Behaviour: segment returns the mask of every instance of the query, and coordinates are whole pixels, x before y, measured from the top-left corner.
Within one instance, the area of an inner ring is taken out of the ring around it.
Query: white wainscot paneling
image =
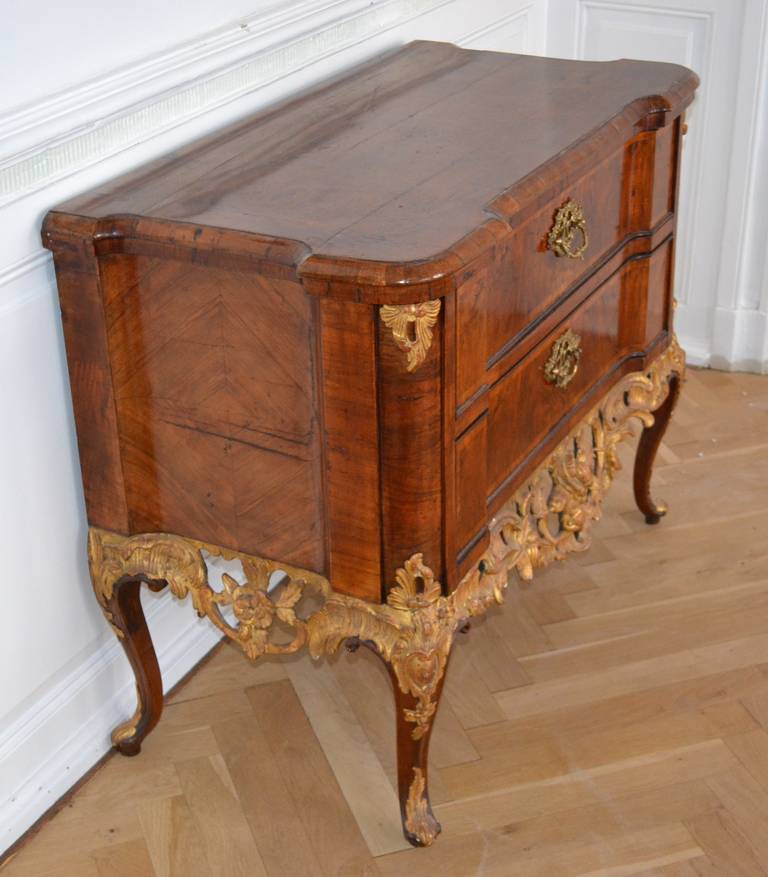
[[[679,225],[675,286],[680,305],[675,322],[692,363],[761,369],[766,356],[765,263],[756,263],[754,242],[761,229],[754,193],[767,187],[765,164],[766,48],[766,0],[668,0],[663,3],[639,0],[550,0],[547,53],[602,61],[625,57],[684,64],[698,72],[703,83],[688,114],[689,134],[685,139],[679,210]]]
[[[493,4],[497,9],[498,17],[468,34],[460,41],[463,46],[475,49],[530,54],[542,54],[544,49],[543,40],[545,32],[546,8],[545,3],[535,2],[528,2],[517,8],[507,2],[498,2]]]
[[[701,209],[713,209],[711,189],[708,200],[701,187],[703,141],[704,129],[700,122],[706,115],[709,88],[708,76],[702,74],[709,69],[712,13],[671,8],[649,8],[635,4],[593,2],[583,0],[576,30],[576,57],[603,60],[627,57],[679,63],[696,70],[703,79],[701,91],[687,113],[689,132],[684,141],[684,167],[680,190],[679,219],[675,287],[680,306],[677,316],[677,328],[693,362],[707,359],[706,343],[711,305],[715,292],[715,271],[695,272],[696,247],[692,243],[709,239],[708,253],[717,252],[720,231],[718,222],[707,222],[707,215],[702,216]],[[728,149],[725,141],[720,150]]]
[[[2,664],[2,714],[0,718],[0,850],[8,846],[108,750],[110,728],[132,714],[135,702],[134,680],[117,641],[105,623],[91,592],[84,549],[86,530],[59,315],[50,257],[47,253],[24,262],[5,274],[0,290],[9,300],[0,308],[0,385],[3,403],[3,428],[0,432],[0,530],[3,540],[4,601],[0,621]],[[144,598],[167,686],[175,684],[219,639],[210,626],[192,622],[189,608],[181,608],[168,599],[147,593]]]
[[[36,79],[24,78],[0,106],[0,370],[4,415],[0,444],[3,557],[8,596],[0,622],[3,664],[15,670],[2,676],[0,719],[0,850],[12,844],[109,749],[109,730],[132,713],[135,695],[132,674],[117,642],[101,617],[90,589],[84,549],[86,528],[60,323],[50,256],[39,248],[39,226],[46,211],[56,203],[411,39],[437,39],[508,51],[544,51],[546,0],[313,0],[264,3],[256,13],[244,14],[240,2],[225,1],[212,19],[210,4],[193,3],[195,26],[173,27],[182,5],[171,3],[152,8],[153,33],[152,56],[133,59],[137,40],[125,42],[120,9],[97,4],[98,24],[94,29],[73,26],[90,6],[77,3],[71,27],[22,27],[27,11],[19,9],[4,25],[13,27],[14,51],[31,63]],[[144,593],[143,598],[167,689],[177,682],[218,640],[218,632],[167,596]],[[70,57],[88,56],[82,65],[68,65],[65,77],[53,75],[62,58],[44,47],[55,32]],[[113,55],[120,69],[103,69],[110,56],[109,40],[119,43]],[[146,1],[138,0],[137,21]],[[199,31],[218,21],[216,30]]]

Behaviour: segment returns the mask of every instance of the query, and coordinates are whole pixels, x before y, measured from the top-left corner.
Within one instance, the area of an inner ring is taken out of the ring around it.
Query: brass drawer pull
[[[553,226],[548,235],[547,240],[548,247],[557,257],[564,256],[571,259],[582,259],[589,243],[586,222],[582,206],[572,200],[568,200],[565,204],[556,211]]]
[[[577,373],[582,352],[580,336],[569,329],[559,338],[555,342],[544,366],[544,374],[545,380],[559,388],[565,388]]]

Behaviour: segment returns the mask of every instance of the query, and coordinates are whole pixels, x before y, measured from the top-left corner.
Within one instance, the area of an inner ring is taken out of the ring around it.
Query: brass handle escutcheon
[[[589,243],[586,220],[581,205],[570,199],[556,211],[552,228],[548,234],[547,241],[548,248],[558,257],[563,256],[572,259],[582,259]]]
[[[565,388],[577,373],[582,353],[581,338],[578,334],[569,329],[559,338],[555,342],[548,358],[544,366],[544,374],[545,380],[559,388]]]

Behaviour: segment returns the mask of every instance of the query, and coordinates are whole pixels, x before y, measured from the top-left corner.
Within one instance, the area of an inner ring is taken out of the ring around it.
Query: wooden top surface
[[[415,42],[381,59],[358,68],[324,86],[225,129],[67,203],[56,211],[102,220],[125,214],[302,242],[301,258],[387,262],[424,262],[448,250],[492,218],[508,219],[515,209],[514,189],[590,134],[624,139],[631,127],[652,109],[679,111],[691,98],[698,80],[688,69],[674,65],[633,61],[581,62],[460,49],[447,43]]]

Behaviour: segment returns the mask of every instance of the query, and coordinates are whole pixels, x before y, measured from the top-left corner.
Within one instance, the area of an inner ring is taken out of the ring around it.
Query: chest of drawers
[[[179,151],[53,210],[45,220],[43,243],[53,251],[59,287],[89,523],[89,555],[95,592],[136,673],[139,701],[135,715],[112,735],[118,750],[135,755],[162,710],[162,682],[138,595],[142,582],[191,601],[252,658],[308,647],[316,657],[345,643],[371,647],[390,668],[397,707],[398,779],[405,834],[415,844],[431,844],[439,829],[428,802],[428,740],[455,634],[502,597],[510,572],[529,580],[537,567],[589,546],[589,528],[619,464],[615,448],[636,417],[643,427],[634,473],[636,501],[651,524],[664,513],[649,497],[650,466],[678,393],[685,360],[672,334],[675,215],[684,114],[698,81],[681,66],[636,62],[586,63],[462,50],[448,44],[419,42]],[[205,560],[210,554],[241,561],[244,575],[210,582]]]

